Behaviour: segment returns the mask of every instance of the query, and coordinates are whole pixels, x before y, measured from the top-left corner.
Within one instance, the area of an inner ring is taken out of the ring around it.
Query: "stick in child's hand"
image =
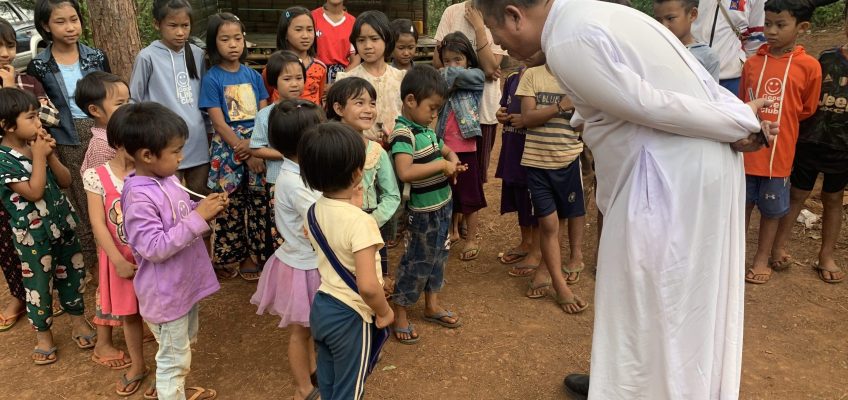
[[[195,196],[199,198],[204,199],[206,198],[206,196],[199,194],[191,190],[179,183],[176,184],[186,192],[191,195]]]

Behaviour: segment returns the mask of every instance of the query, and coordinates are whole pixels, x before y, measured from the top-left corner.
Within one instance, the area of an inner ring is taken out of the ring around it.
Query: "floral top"
[[[339,72],[336,79],[337,81],[347,77],[357,77],[365,79],[375,87],[377,96],[376,103],[377,111],[376,124],[372,129],[362,132],[369,139],[378,142],[382,140],[382,134],[380,133],[378,124],[382,124],[384,129],[391,131],[394,127],[396,118],[401,115],[402,101],[400,93],[400,85],[407,71],[398,70],[390,65],[388,65],[383,75],[379,77],[374,76],[367,72],[362,63],[348,72]]]
[[[28,158],[15,150],[5,146],[0,146],[0,180],[3,184],[0,188],[0,200],[10,216],[10,224],[13,232],[18,242],[30,246],[38,241],[58,239],[65,232],[74,229],[79,221],[71,205],[61,190],[52,171],[47,167],[47,181],[45,191],[42,199],[36,202],[29,201],[18,193],[12,190],[9,184],[29,181],[32,173],[32,161]]]

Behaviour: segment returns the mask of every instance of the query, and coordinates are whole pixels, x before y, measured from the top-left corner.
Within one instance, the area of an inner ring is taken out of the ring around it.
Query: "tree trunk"
[[[134,0],[87,0],[89,14],[88,23],[90,24],[94,45],[105,52],[109,59],[112,72],[128,82],[131,76],[134,59],[141,49],[141,42],[138,29],[136,4]]]

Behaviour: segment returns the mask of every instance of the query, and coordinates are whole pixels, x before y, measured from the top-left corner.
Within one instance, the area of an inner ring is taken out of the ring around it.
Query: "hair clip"
[[[285,11],[285,16],[287,20],[291,18],[291,14],[289,10]]]

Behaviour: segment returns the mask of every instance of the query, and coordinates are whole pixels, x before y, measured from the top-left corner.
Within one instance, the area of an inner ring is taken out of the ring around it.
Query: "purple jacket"
[[[194,305],[204,298],[216,292],[220,287],[201,236],[210,229],[207,223],[195,210],[196,205],[178,185],[175,177],[157,178],[131,175],[126,178],[121,199],[124,218],[124,229],[138,267],[133,283],[139,303],[140,314],[148,322],[159,324],[176,320],[186,315]]]

